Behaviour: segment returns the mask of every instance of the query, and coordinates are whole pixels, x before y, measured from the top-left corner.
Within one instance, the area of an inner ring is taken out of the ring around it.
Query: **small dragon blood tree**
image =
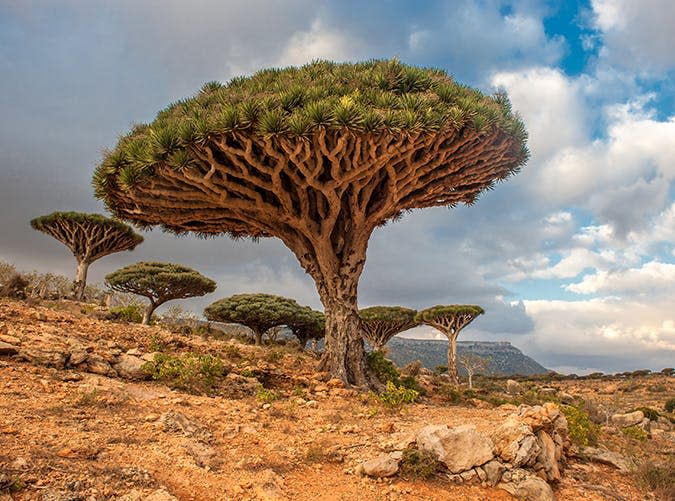
[[[208,83],[193,97],[170,105],[150,124],[136,126],[106,153],[93,178],[96,194],[116,216],[143,226],[159,225],[170,232],[239,237],[277,237],[283,241],[314,281],[326,314],[326,346],[320,366],[347,385],[374,386],[379,385],[367,364],[357,308],[357,286],[364,267],[368,242],[373,231],[411,209],[474,203],[479,194],[517,171],[527,160],[526,129],[503,93],[489,96],[457,83],[442,70],[412,67],[396,61],[376,60],[354,64],[319,61],[300,67],[263,70],[250,77],[232,79],[228,84]]]
[[[376,306],[360,310],[359,312],[362,322],[362,329],[363,335],[370,344],[374,351],[382,351],[385,345],[392,337],[401,332],[405,331],[418,325],[415,318],[417,312],[411,309],[397,306]]]
[[[54,212],[54,213],[33,219],[30,223],[32,227],[53,237],[68,247],[77,260],[77,269],[74,284],[73,297],[80,302],[83,298],[86,286],[87,272],[91,263],[107,255],[126,250],[132,250],[143,241],[143,237],[135,233],[131,227],[124,223],[98,214],[90,214],[74,212]]]
[[[303,350],[310,340],[314,343],[325,337],[325,315],[321,312],[305,306],[300,308],[293,318],[291,318],[287,324],[297,338]]]
[[[425,324],[433,327],[442,332],[449,339],[448,350],[448,373],[455,385],[459,385],[459,380],[457,366],[457,339],[461,330],[469,324],[477,317],[483,314],[484,310],[479,306],[473,305],[438,305],[418,312],[415,320],[420,324]]]
[[[113,290],[120,292],[137,294],[148,298],[150,302],[144,312],[142,323],[147,325],[150,321],[152,315],[157,307],[170,300],[201,296],[213,292],[216,288],[216,283],[198,272],[188,267],[169,263],[147,262],[140,262],[122,268],[105,276],[105,283]]]
[[[254,333],[256,345],[261,345],[263,335],[271,328],[283,325],[289,325],[303,309],[295,300],[279,296],[260,293],[256,294],[238,294],[217,301],[206,307],[203,313],[208,320],[229,323],[239,323],[251,329]]]

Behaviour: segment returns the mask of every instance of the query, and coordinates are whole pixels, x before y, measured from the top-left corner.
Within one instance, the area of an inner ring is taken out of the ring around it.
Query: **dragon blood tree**
[[[235,78],[226,85],[207,83],[196,96],[168,106],[152,123],[135,127],[105,155],[93,178],[96,194],[115,215],[144,226],[158,225],[175,233],[193,232],[199,235],[227,234],[233,237],[278,237],[295,254],[301,265],[314,280],[326,315],[326,346],[321,365],[335,377],[354,385],[378,385],[366,362],[357,305],[357,286],[365,263],[367,244],[374,229],[412,209],[474,202],[480,193],[517,171],[528,157],[525,128],[503,93],[489,97],[457,83],[442,70],[416,68],[393,61],[372,61],[345,65],[320,60],[304,66],[262,70],[249,78]]]
[[[411,309],[395,306],[376,306],[360,310],[359,312],[362,323],[361,326],[363,335],[370,344],[374,351],[382,351],[386,343],[395,335],[418,325],[415,319],[417,312]]]
[[[317,341],[325,337],[325,316],[322,312],[314,310],[309,307],[301,307],[295,315],[288,321],[287,325],[292,331],[298,340],[302,349],[306,347],[308,341]]]
[[[204,295],[213,292],[216,288],[216,283],[198,272],[188,267],[170,263],[148,262],[141,262],[121,268],[105,276],[105,284],[115,291],[140,295],[149,298],[149,303],[144,311],[142,323],[148,325],[155,309],[169,300],[182,299]]]
[[[126,250],[132,250],[143,241],[143,237],[135,233],[131,227],[124,223],[98,214],[90,214],[74,212],[54,212],[54,213],[33,219],[30,223],[32,227],[53,237],[68,247],[77,260],[77,269],[74,284],[73,296],[77,301],[83,300],[89,264],[107,255]]]
[[[449,339],[448,348],[448,372],[455,386],[459,384],[457,364],[457,338],[461,330],[473,321],[475,318],[484,313],[484,311],[480,306],[472,305],[439,305],[417,312],[416,321],[420,324],[425,324],[433,327],[442,332]]]
[[[254,333],[256,345],[261,345],[263,335],[271,328],[283,325],[288,325],[298,314],[303,308],[295,300],[279,296],[267,294],[238,294],[217,301],[206,307],[203,313],[208,320],[229,323],[239,323],[251,329]]]

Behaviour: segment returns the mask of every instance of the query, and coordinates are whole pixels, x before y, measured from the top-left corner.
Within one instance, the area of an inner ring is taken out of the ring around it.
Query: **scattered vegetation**
[[[670,413],[675,411],[675,398],[671,398],[665,401],[664,407],[665,411]]]
[[[403,450],[400,465],[400,475],[406,479],[418,479],[425,480],[431,478],[438,470],[438,463],[434,456],[431,452],[410,447]]]
[[[625,428],[622,428],[621,432],[627,437],[637,440],[644,441],[648,439],[650,435],[646,431],[641,428],[637,426],[630,426]]]
[[[216,388],[226,374],[224,364],[219,358],[208,355],[204,355],[193,353],[186,353],[177,356],[160,353],[156,353],[153,361],[144,363],[143,369],[152,379],[164,382],[170,386],[193,393],[200,393],[211,394]]]
[[[256,398],[260,403],[265,404],[270,404],[279,399],[279,394],[274,391],[275,390],[266,389],[261,385],[258,389],[256,394]]]
[[[636,479],[641,486],[651,491],[656,495],[657,499],[670,500],[675,499],[675,460],[671,458],[665,463],[645,462],[638,467],[635,473]]]
[[[143,317],[143,307],[138,304],[128,304],[130,305],[111,308],[108,313],[108,318],[111,320],[130,323],[142,323]]]
[[[598,426],[589,419],[589,415],[584,409],[571,405],[562,405],[561,409],[567,419],[569,432],[571,440],[577,445],[582,446],[597,445],[598,435],[599,430]]]
[[[400,408],[404,405],[413,403],[418,399],[419,394],[416,390],[407,388],[403,386],[397,386],[391,381],[386,384],[385,390],[380,393],[377,398],[381,403],[388,407],[395,408]]]

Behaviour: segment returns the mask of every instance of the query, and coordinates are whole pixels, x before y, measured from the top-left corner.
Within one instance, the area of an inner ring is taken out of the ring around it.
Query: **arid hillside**
[[[374,359],[375,369],[402,384],[391,384],[381,396],[345,387],[316,370],[318,356],[289,344],[257,347],[240,338],[157,325],[144,326],[107,320],[104,309],[69,301],[33,303],[0,298],[0,500],[301,500],[499,500],[522,499],[598,500],[673,499],[675,378],[664,374],[642,374],[570,380],[559,379],[519,380],[476,378],[474,389],[450,387],[446,376],[411,366],[394,375],[386,361]]]

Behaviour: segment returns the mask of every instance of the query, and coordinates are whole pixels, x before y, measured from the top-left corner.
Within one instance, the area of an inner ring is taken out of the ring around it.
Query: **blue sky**
[[[249,74],[262,67],[296,65],[318,58],[348,61],[396,56],[406,63],[442,67],[460,81],[490,92],[504,88],[529,128],[532,157],[521,173],[482,196],[476,206],[418,211],[374,233],[359,290],[359,305],[396,304],[419,308],[441,303],[478,303],[487,313],[463,332],[463,339],[509,340],[548,367],[564,371],[616,371],[647,367],[655,370],[675,364],[675,130],[675,3],[669,0],[595,0],[588,2],[482,1],[238,1],[26,1],[0,0],[0,229],[0,259],[24,269],[73,274],[74,260],[63,245],[29,229],[28,219],[57,210],[103,211],[91,192],[91,174],[103,151],[134,123],[148,121],[169,102],[191,95],[205,82]],[[120,266],[142,260],[176,261],[196,268],[218,281],[217,293],[186,303],[196,312],[215,299],[238,292],[259,291],[288,295],[315,307],[321,306],[313,285],[284,245],[273,239],[256,242],[176,238],[153,231],[136,251],[106,257],[91,267],[94,282]],[[430,329],[417,329],[413,336],[434,336]]]

